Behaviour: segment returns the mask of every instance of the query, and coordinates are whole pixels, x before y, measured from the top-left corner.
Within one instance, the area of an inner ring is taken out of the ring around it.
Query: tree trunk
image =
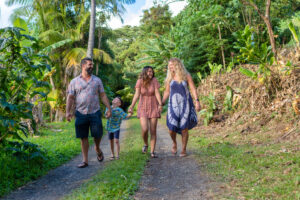
[[[101,48],[101,44],[102,34],[101,29],[99,26],[98,33],[98,47],[96,48],[100,49]],[[98,75],[99,69],[99,64],[100,66],[99,62],[97,62],[96,71],[96,75]]]
[[[225,58],[224,53],[224,48],[222,43],[221,48],[222,58],[223,64],[224,69],[226,66]],[[222,40],[221,32],[220,28],[219,23],[218,25],[219,39],[221,42]]]
[[[91,0],[91,9],[90,22],[89,33],[88,46],[87,53],[87,57],[93,58],[94,39],[95,31],[95,0]]]
[[[65,111],[64,113],[61,109],[57,108],[55,116],[55,120],[56,122],[60,122],[64,120],[65,115]]]
[[[266,0],[266,4],[265,15],[263,15],[263,14],[259,8],[258,8],[256,4],[255,5],[252,1],[248,1],[242,0],[243,4],[252,6],[258,13],[265,23],[267,27],[268,32],[271,46],[272,47],[272,51],[274,54],[276,58],[277,54],[276,47],[276,43],[275,41],[273,32],[272,27],[270,20],[270,14],[271,0]]]
[[[268,30],[269,38],[270,36],[270,41],[272,49],[272,51],[276,57],[277,54],[276,47],[276,44],[272,28],[271,24],[269,19],[268,18],[265,22],[267,26]]]

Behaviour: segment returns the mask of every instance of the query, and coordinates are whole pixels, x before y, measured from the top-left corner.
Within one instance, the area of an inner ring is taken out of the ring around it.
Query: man
[[[102,152],[100,148],[100,144],[103,133],[103,128],[102,124],[100,107],[99,96],[100,96],[102,102],[107,108],[106,116],[107,118],[111,117],[111,109],[109,101],[104,91],[103,85],[101,79],[93,75],[92,76],[93,68],[93,63],[91,58],[85,58],[81,60],[81,65],[82,71],[80,75],[72,80],[68,88],[66,115],[68,121],[71,121],[72,115],[72,109],[75,103],[75,115],[76,119],[75,121],[76,137],[81,139],[81,145],[83,160],[77,167],[84,168],[88,166],[88,155],[89,143],[88,141],[89,129],[91,130],[91,134],[94,138],[95,146],[95,150],[97,154],[97,158],[99,162],[103,161],[104,157]]]

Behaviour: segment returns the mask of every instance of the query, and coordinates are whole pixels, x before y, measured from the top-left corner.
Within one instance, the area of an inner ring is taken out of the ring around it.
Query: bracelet
[[[196,101],[200,102],[199,101],[198,97],[197,99],[194,100]]]

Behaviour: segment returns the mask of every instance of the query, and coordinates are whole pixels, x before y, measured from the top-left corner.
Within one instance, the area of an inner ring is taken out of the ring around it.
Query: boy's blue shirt
[[[111,116],[107,121],[106,128],[108,132],[114,132],[120,129],[121,121],[127,117],[127,113],[125,113],[120,107],[112,108],[111,106],[112,111],[112,115]],[[105,113],[107,110],[106,108],[106,110]]]

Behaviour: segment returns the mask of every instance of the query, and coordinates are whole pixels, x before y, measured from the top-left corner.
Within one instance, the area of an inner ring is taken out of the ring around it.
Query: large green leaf
[[[257,74],[254,72],[248,69],[241,67],[240,66],[239,70],[241,73],[253,79],[256,79],[257,78]]]
[[[291,21],[288,26],[289,26],[289,30],[290,30],[293,36],[293,37],[299,47],[299,39],[297,34],[293,23]]]

